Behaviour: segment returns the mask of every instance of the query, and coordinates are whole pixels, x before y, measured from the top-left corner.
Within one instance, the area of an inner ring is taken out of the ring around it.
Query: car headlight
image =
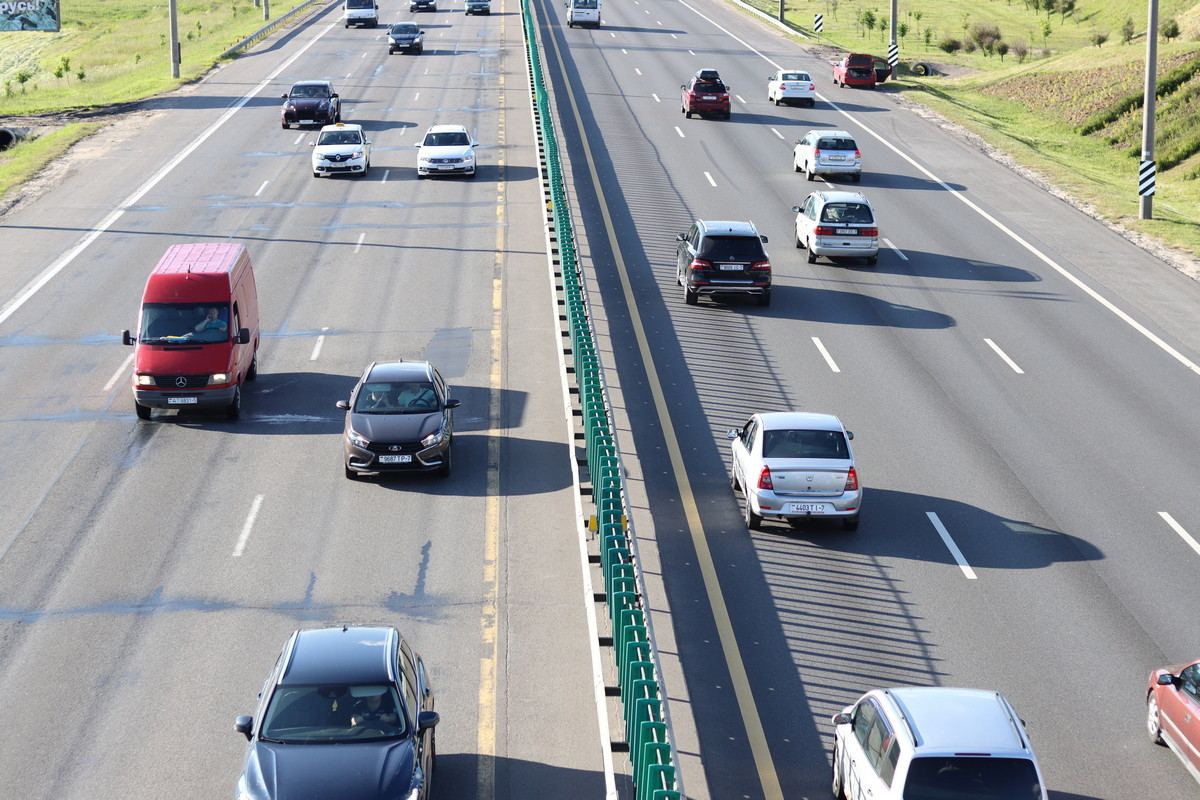
[[[425,447],[430,447],[440,443],[445,439],[445,429],[441,426],[438,430],[422,439],[421,444]]]
[[[155,380],[153,375],[143,374],[139,374],[136,378],[137,384],[141,386],[155,386]]]
[[[369,447],[370,441],[353,430],[349,430],[346,435],[349,442],[354,446],[365,449]]]
[[[228,383],[230,379],[229,373],[214,373],[209,376],[208,385],[214,385]]]
[[[359,150],[354,152],[351,156],[352,159],[358,159],[363,158],[365,150]]]
[[[330,109],[331,105],[330,101],[326,100],[323,100],[318,107],[319,110],[326,111]]]
[[[285,103],[284,108],[285,111],[295,111],[295,105],[289,101]]]

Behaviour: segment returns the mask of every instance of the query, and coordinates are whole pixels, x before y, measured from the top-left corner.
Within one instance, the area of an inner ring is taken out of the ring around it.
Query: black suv
[[[771,264],[763,246],[767,241],[767,237],[759,234],[753,223],[748,221],[711,221],[697,220],[687,233],[677,235],[677,283],[684,288],[686,304],[695,305],[700,295],[731,294],[754,295],[761,306],[769,306],[771,293]]]

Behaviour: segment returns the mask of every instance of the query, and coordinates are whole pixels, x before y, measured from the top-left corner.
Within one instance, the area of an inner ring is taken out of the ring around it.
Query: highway
[[[1198,636],[1175,610],[1195,603],[1200,511],[1196,503],[1200,331],[1194,323],[1200,286],[1002,166],[938,125],[902,109],[884,92],[836,88],[829,67],[764,23],[719,3],[606,3],[603,29],[567,31],[555,3],[540,3],[559,111],[568,138],[579,214],[586,221],[594,288],[602,296],[622,407],[623,449],[636,451],[641,494],[638,535],[660,578],[658,631],[674,661],[667,686],[689,797],[828,797],[830,717],[869,688],[902,684],[957,685],[1001,689],[1026,720],[1053,798],[1185,797],[1196,794],[1193,780],[1171,754],[1147,743],[1144,728],[1145,679],[1151,667],[1193,659]],[[836,412],[854,433],[860,479],[866,487],[862,528],[773,526],[748,534],[728,482],[726,429],[740,426],[751,412],[793,409]],[[791,170],[791,144],[810,128],[846,128],[859,141],[865,163],[862,183],[834,185],[864,192],[875,205],[886,247],[874,269],[857,262],[808,264],[794,243],[791,207],[817,186]],[[688,307],[675,280],[675,238],[695,219],[752,219],[766,236],[776,281],[770,309],[735,300]],[[733,93],[733,120],[683,118],[677,87],[700,67],[718,69]],[[778,68],[809,69],[819,84],[817,108],[775,107],[766,101],[766,78]]]
[[[556,321],[517,4],[503,0],[489,17],[467,17],[458,0],[415,18],[427,32],[423,56],[388,55],[383,30],[344,30],[336,5],[315,13],[195,84],[153,101],[83,144],[60,171],[0,222],[0,449],[0,697],[4,698],[3,795],[36,800],[120,800],[233,795],[245,743],[234,731],[292,629],[349,622],[396,624],[428,662],[440,712],[434,798],[602,797],[610,792],[581,554]],[[881,91],[837,90],[824,63],[762,21],[710,1],[605,3],[601,29],[567,29],[561,3],[533,1],[573,183],[572,195],[617,423],[685,790],[690,799],[828,797],[831,716],[871,687],[906,684],[999,688],[1025,718],[1053,798],[1193,797],[1197,786],[1184,767],[1144,735],[1144,683],[1151,668],[1195,658],[1200,640],[1181,616],[1198,598],[1200,452],[1198,285]],[[263,320],[260,378],[245,391],[241,421],[201,415],[134,417],[121,329],[134,327],[144,279],[167,245],[191,240],[244,242],[254,258]],[[822,525],[747,532],[728,482],[726,433],[753,412],[793,408],[834,412],[851,428],[866,501],[858,532]],[[341,471],[341,400],[370,360],[401,357],[434,360],[458,396],[454,475],[347,482]],[[874,202],[887,245],[877,265],[808,263],[793,244],[791,207],[817,186],[791,170],[791,143],[810,127],[851,130],[865,154],[860,189]],[[675,238],[695,219],[752,219],[768,237],[776,284],[770,308],[734,301],[686,306],[674,278]],[[296,79],[330,79],[374,143],[370,176],[314,180],[307,161],[314,132],[279,129],[279,95]],[[415,142],[433,123],[463,122],[482,143],[476,180],[416,180]],[[718,67],[735,94],[732,121],[683,118],[677,87],[700,67]],[[767,104],[766,76],[790,66],[812,70],[821,96],[814,110]],[[383,0],[382,20],[410,19],[406,5]],[[616,753],[617,788],[630,796]]]

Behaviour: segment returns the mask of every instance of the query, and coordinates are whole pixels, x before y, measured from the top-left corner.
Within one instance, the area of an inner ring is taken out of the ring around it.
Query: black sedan
[[[434,730],[439,721],[422,660],[393,627],[342,627],[296,631],[289,639],[266,682],[256,715],[238,717],[234,727],[250,741],[236,795],[241,800],[274,800],[301,797],[311,800],[428,800],[435,755]]]
[[[374,473],[396,471],[431,471],[443,476],[450,474],[452,461],[453,409],[460,405],[460,400],[450,398],[450,390],[440,374],[429,362],[421,361],[374,362],[367,367],[348,400],[338,401],[337,407],[346,411],[344,434],[345,475],[352,479],[365,472]]]
[[[294,84],[287,94],[282,95],[284,102],[281,109],[281,127],[287,130],[292,124],[303,126],[334,124],[341,121],[341,100],[329,81],[302,81]]]

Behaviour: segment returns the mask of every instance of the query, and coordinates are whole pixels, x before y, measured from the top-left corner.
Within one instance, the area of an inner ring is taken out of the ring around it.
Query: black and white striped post
[[[1153,160],[1142,160],[1139,166],[1138,193],[1141,198],[1148,198],[1154,195],[1156,190],[1156,162]]]
[[[814,16],[814,31],[819,34],[823,31],[823,14],[817,12]]]
[[[1139,171],[1139,219],[1147,220],[1152,218],[1152,203],[1155,190],[1155,179],[1156,169],[1154,157],[1157,46],[1158,28],[1158,0],[1149,0],[1146,62],[1144,92],[1142,153]]]
[[[888,62],[891,66],[893,75],[895,77],[899,60],[899,51],[898,44],[894,41],[889,45],[888,52]]]

